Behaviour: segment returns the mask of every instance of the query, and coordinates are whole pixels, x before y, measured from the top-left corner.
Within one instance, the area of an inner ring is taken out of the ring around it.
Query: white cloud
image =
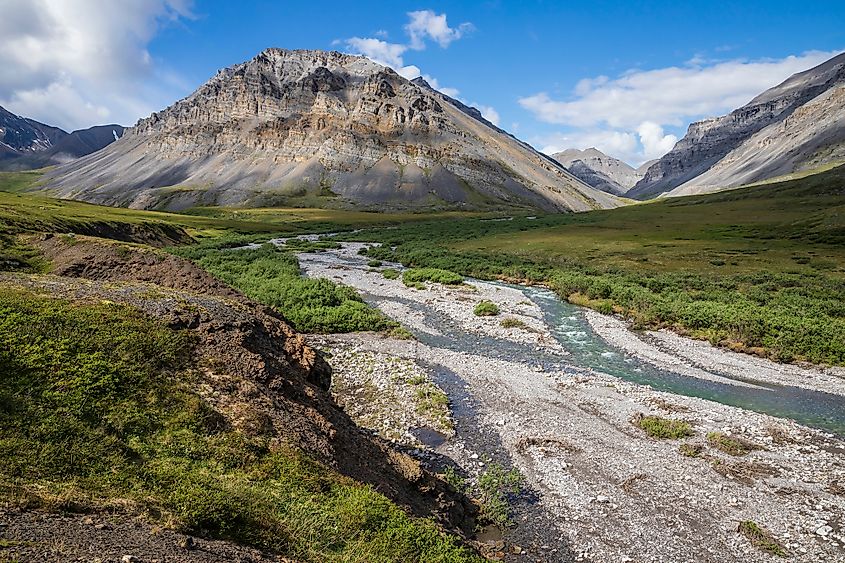
[[[406,45],[391,43],[375,38],[367,38],[351,37],[346,42],[348,47],[374,61],[378,63],[398,70],[404,66],[403,55],[408,49]]]
[[[663,127],[656,123],[649,121],[644,121],[637,129],[638,136],[643,149],[642,156],[647,160],[661,157],[672,149],[678,140],[677,136],[670,134],[665,134]]]
[[[483,117],[492,123],[497,126],[500,124],[500,116],[494,107],[475,103],[471,103],[470,105],[476,107],[481,113]]]
[[[430,10],[408,12],[409,22],[404,28],[409,39],[407,43],[391,43],[384,40],[387,36],[387,31],[381,30],[376,33],[377,37],[368,38],[354,37],[350,38],[345,41],[347,48],[353,52],[364,56],[378,63],[392,68],[405,78],[412,79],[421,75],[420,69],[414,65],[405,65],[404,56],[410,49],[418,51],[426,49],[426,39],[434,41],[445,49],[454,41],[461,38],[464,34],[474,28],[471,23],[464,23],[453,29],[448,26],[446,14],[437,14]]]
[[[650,121],[663,126],[684,124],[691,117],[722,114],[745,104],[761,92],[781,82],[793,74],[810,68],[832,57],[835,53],[814,51],[797,56],[790,56],[783,59],[754,61],[735,60],[710,64],[695,64],[691,61],[685,66],[642,71],[631,71],[613,80],[603,77],[581,80],[576,87],[573,98],[569,100],[556,100],[543,92],[519,99],[520,106],[532,112],[540,121],[578,127],[608,126],[615,128],[635,129],[643,122]]]
[[[713,61],[697,56],[683,65],[651,70],[631,70],[614,79],[603,76],[583,79],[576,84],[570,99],[555,99],[544,91],[518,100],[520,105],[532,113],[538,121],[566,126],[570,131],[539,137],[538,144],[552,150],[595,147],[602,151],[632,163],[640,162],[661,156],[670,150],[677,141],[677,135],[665,133],[665,127],[684,127],[690,122],[704,117],[724,114],[744,105],[760,93],[778,84],[793,74],[814,67],[837,53],[812,51],[782,59]]]
[[[407,13],[411,21],[404,28],[410,39],[410,48],[417,50],[425,49],[425,40],[430,39],[436,42],[443,48],[447,48],[451,42],[461,38],[464,34],[474,29],[471,23],[462,23],[456,28],[449,27],[446,14],[437,14],[431,10],[422,10]]]
[[[158,71],[146,46],[162,26],[191,16],[192,0],[125,0],[117,3],[112,0],[4,0],[0,23],[0,104],[16,113],[68,129],[87,127],[97,123],[110,122],[130,124],[153,109],[162,93],[137,86],[142,78],[157,75]],[[169,78],[158,75],[158,82]]]
[[[436,78],[422,73],[416,65],[405,65],[404,56],[409,50],[425,50],[427,40],[435,41],[441,48],[446,48],[453,42],[474,29],[471,23],[463,23],[454,29],[448,26],[446,13],[437,15],[433,10],[422,10],[407,13],[410,22],[403,27],[409,39],[407,43],[391,43],[379,38],[369,38],[353,37],[346,40],[347,48],[380,64],[393,68],[398,73],[409,80],[421,76],[430,86],[446,95],[467,103],[459,97],[460,93],[458,89],[441,85]],[[469,103],[477,108],[488,121],[498,126],[500,119],[499,113],[491,106]],[[382,30],[376,34],[380,37],[387,37],[387,32]]]

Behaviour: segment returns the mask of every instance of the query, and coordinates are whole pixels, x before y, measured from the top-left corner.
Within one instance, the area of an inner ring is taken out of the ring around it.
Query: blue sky
[[[0,0],[0,58],[0,104],[15,112],[71,129],[113,120],[127,125],[189,93],[220,68],[247,60],[266,47],[333,49],[364,54],[391,65],[410,77],[419,72],[450,93],[478,107],[506,129],[544,150],[593,146],[633,163],[665,153],[693,119],[727,112],[795,72],[815,65],[845,48],[845,2],[644,2],[640,1],[554,2],[536,0],[469,2],[337,2],[317,0],[292,2],[197,0]]]

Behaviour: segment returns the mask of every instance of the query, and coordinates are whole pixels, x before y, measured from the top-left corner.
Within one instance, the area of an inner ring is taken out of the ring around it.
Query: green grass
[[[265,244],[257,249],[232,250],[231,246],[244,242],[235,238],[170,249],[175,253],[189,259],[222,281],[240,290],[249,297],[272,307],[284,315],[299,332],[324,333],[395,330],[399,325],[365,303],[358,293],[350,287],[339,285],[325,278],[313,279],[301,277],[297,258],[293,253],[271,244]],[[304,244],[299,242],[294,247],[298,252],[309,248]],[[320,249],[321,242],[310,244]]]
[[[527,325],[519,319],[512,317],[506,317],[500,321],[500,325],[504,328],[514,328],[527,329]]]
[[[387,269],[382,270],[382,274],[385,279],[392,280],[398,279],[400,276],[400,272],[395,269],[389,268],[385,268]]]
[[[451,271],[435,268],[411,268],[404,271],[402,275],[403,282],[406,286],[413,287],[419,287],[425,281],[447,285],[462,285],[464,277]]]
[[[38,250],[25,242],[18,236],[0,233],[0,271],[14,271],[32,273],[46,272],[47,266],[46,262],[42,259]]]
[[[275,551],[300,561],[479,561],[478,557],[427,520],[412,519],[383,495],[329,470],[291,447],[271,447],[269,436],[247,435],[229,428],[220,414],[192,390],[191,360],[195,343],[191,333],[173,331],[127,307],[108,304],[78,306],[47,296],[4,290],[0,291],[0,333],[4,334],[0,357],[0,494],[3,503],[59,509],[97,507],[113,503],[133,507],[189,533],[225,538]]]
[[[709,432],[706,437],[708,443],[713,447],[730,455],[737,456],[745,455],[751,451],[760,449],[760,446],[743,438],[730,436],[720,432]]]
[[[752,521],[751,520],[741,521],[738,527],[738,532],[750,540],[753,545],[765,552],[781,557],[786,557],[788,553],[785,548],[778,540],[773,537],[771,533]]]
[[[679,420],[665,418],[657,416],[648,416],[640,415],[634,418],[634,424],[646,432],[649,436],[660,439],[680,439],[686,437],[692,436],[694,433],[689,423]]]
[[[369,258],[402,262],[406,267],[446,269],[465,276],[547,284],[563,298],[606,312],[618,312],[644,328],[665,327],[733,349],[760,354],[781,361],[807,361],[845,366],[845,166],[823,173],[792,181],[685,198],[670,198],[608,211],[523,218],[497,222],[472,219],[418,223],[398,229],[364,231],[346,238],[384,244],[366,251]]]
[[[478,477],[477,492],[481,515],[486,520],[502,527],[512,526],[512,508],[511,499],[521,491],[524,479],[517,469],[506,470],[501,464],[493,462],[488,464]]]
[[[500,311],[498,306],[491,301],[484,300],[476,304],[473,311],[476,316],[494,316],[498,315]]]
[[[696,458],[701,456],[703,449],[702,445],[694,444],[684,443],[679,446],[679,453],[687,457],[691,457]]]
[[[207,207],[190,209],[183,213],[138,210],[94,205],[76,201],[53,199],[41,193],[22,193],[39,183],[42,172],[0,172],[0,232],[75,232],[88,235],[92,225],[139,224],[164,225],[184,229],[192,236],[200,238],[220,236],[233,233],[264,235],[337,231],[370,226],[395,226],[436,218],[445,220],[488,215],[479,213],[450,211],[428,214],[404,212],[389,213],[330,209],[279,207],[251,209]]]
[[[36,171],[26,171],[24,172],[0,172],[0,191],[15,193],[20,192],[37,185],[42,176],[42,172]]]

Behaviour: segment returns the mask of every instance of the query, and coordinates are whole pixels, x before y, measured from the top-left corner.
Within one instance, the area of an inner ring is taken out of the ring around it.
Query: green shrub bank
[[[270,449],[267,438],[250,436],[228,429],[219,413],[189,389],[193,339],[189,333],[175,332],[144,317],[131,308],[109,304],[79,306],[29,293],[1,290],[0,295],[0,332],[4,335],[0,355],[0,496],[1,502],[64,509],[106,504],[111,499],[130,502],[163,521],[171,521],[187,533],[204,534],[274,550],[300,561],[478,561],[479,557],[426,520],[412,519],[383,496],[329,470],[296,451],[284,448]]]
[[[434,268],[474,277],[546,284],[564,299],[607,313],[618,312],[635,321],[639,327],[666,327],[734,349],[762,354],[780,361],[807,361],[845,366],[845,247],[841,244],[845,239],[845,166],[828,173],[794,181],[703,196],[666,200],[609,211],[515,219],[497,222],[473,219],[420,223],[393,230],[369,230],[344,237],[353,240],[383,243],[365,252],[372,259],[400,262],[411,269]]]
[[[313,279],[301,277],[297,257],[290,251],[267,243],[256,249],[233,249],[244,241],[238,237],[217,239],[196,245],[171,249],[175,253],[189,259],[222,281],[238,289],[251,298],[275,308],[285,316],[299,332],[336,333],[375,330],[391,330],[399,325],[365,303],[354,289],[339,285],[325,278]],[[337,245],[331,242],[297,242],[290,246],[299,252],[330,248]]]

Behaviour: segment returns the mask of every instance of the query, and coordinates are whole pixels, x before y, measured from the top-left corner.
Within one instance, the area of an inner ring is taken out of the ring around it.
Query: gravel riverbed
[[[376,376],[378,389],[392,394],[409,412],[394,408],[386,425],[363,404],[353,416],[410,447],[435,470],[454,463],[473,479],[493,461],[520,470],[528,487],[515,503],[514,526],[504,532],[504,547],[493,540],[494,552],[509,561],[681,562],[774,561],[782,559],[758,547],[737,531],[740,522],[752,520],[781,544],[793,562],[845,561],[845,444],[831,434],[784,419],[699,398],[663,392],[576,364],[566,341],[556,338],[540,307],[518,288],[473,281],[458,289],[430,284],[424,291],[405,287],[400,280],[387,280],[356,253],[362,245],[348,244],[342,250],[299,255],[307,276],[326,277],[358,289],[367,300],[410,329],[419,340],[403,341],[368,333],[325,337],[318,345],[336,352],[332,360],[342,369],[343,350],[368,359],[343,372],[343,386],[364,386]],[[691,378],[708,373],[726,384],[752,386],[774,382],[794,384],[792,368],[749,357],[746,365],[725,351],[667,334],[632,335],[622,321],[590,317],[596,332],[619,350]],[[453,432],[431,444],[408,442],[413,430],[427,425],[403,388],[419,374],[449,397]],[[631,422],[641,413],[689,422],[694,435],[680,440],[657,440]],[[712,445],[706,436],[715,431],[753,445],[745,455],[733,456]],[[842,384],[838,375],[821,372],[802,378],[801,384],[835,394]],[[499,316],[480,318],[473,315],[474,304],[485,298],[501,308]],[[373,363],[403,370],[401,377],[373,374]],[[522,328],[503,328],[499,321],[508,316],[522,321]]]

